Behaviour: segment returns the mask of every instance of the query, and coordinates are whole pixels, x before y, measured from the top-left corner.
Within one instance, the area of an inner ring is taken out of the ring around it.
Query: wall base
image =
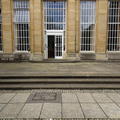
[[[36,62],[43,61],[43,55],[41,54],[31,54],[30,59],[30,61],[35,61]]]
[[[96,60],[105,61],[109,60],[108,59],[106,53],[105,54],[103,53],[97,53],[96,56]]]
[[[14,61],[14,55],[9,53],[0,53],[0,62],[9,62]]]
[[[75,60],[79,61],[84,60],[89,60],[93,61],[91,60],[98,61],[109,61],[120,60],[120,52],[108,52],[107,54],[101,53],[83,52],[85,53],[65,53],[63,57],[64,60]],[[39,62],[44,60],[43,54],[32,54],[29,52],[16,52],[12,54],[13,53],[9,54],[11,53],[2,53],[1,51],[0,56],[0,62],[17,62],[28,61]]]
[[[0,62],[16,62],[25,61],[29,61],[30,55],[30,53],[23,52],[25,53],[19,52],[17,52],[12,54],[8,53],[0,53]]]
[[[95,60],[95,52],[81,52],[80,55],[80,59],[83,60]]]
[[[107,52],[107,56],[109,60],[120,60],[120,52]]]
[[[28,52],[16,52],[12,55],[14,55],[14,61],[29,61],[30,57],[30,54],[32,53]]]
[[[70,60],[80,60],[79,53],[66,53],[66,55],[65,59]]]

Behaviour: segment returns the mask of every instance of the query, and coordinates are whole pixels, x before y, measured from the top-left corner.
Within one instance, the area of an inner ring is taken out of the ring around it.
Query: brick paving
[[[0,119],[3,118],[120,118],[120,90],[72,90],[52,89],[36,89],[32,90],[0,90]],[[54,92],[61,93],[62,99],[62,101],[54,103],[55,102],[38,102],[28,103],[27,100],[31,94],[35,93],[36,92],[42,93],[45,92],[49,93],[49,94]]]

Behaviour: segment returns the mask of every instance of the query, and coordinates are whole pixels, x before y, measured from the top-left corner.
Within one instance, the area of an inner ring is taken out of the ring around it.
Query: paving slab
[[[26,102],[27,98],[29,97],[30,93],[17,93],[10,101],[10,103],[22,103]]]
[[[63,103],[62,106],[62,112],[63,118],[84,118],[84,115],[83,114],[80,106],[79,103]]]
[[[84,102],[87,103],[85,102],[90,103],[95,103],[95,100],[93,98],[90,93],[77,93],[77,94],[79,101],[79,102],[84,103]]]
[[[120,107],[119,96],[120,90],[117,90],[117,92],[112,90],[95,90],[97,89],[91,90],[83,90],[77,89],[73,90],[67,89],[68,90],[56,89],[48,89],[50,90],[42,89],[35,89],[31,91],[34,92],[36,91],[41,92],[46,92],[50,93],[57,92],[61,94],[63,94],[64,102],[56,103],[55,102],[51,103],[43,101],[43,103],[35,103],[37,102],[31,103],[27,103],[26,101],[28,94],[30,94],[29,90],[24,92],[24,89],[22,92],[17,90],[11,91],[8,90],[0,91],[1,95],[4,98],[0,97],[0,101],[3,101],[0,104],[0,118],[46,118],[85,118],[83,117],[90,118],[107,118],[105,117],[114,118],[120,118]],[[108,98],[111,100],[110,102],[108,99]],[[5,103],[3,103],[4,100]],[[94,97],[95,95],[95,99]]]
[[[17,115],[22,108],[24,104],[7,104],[2,110],[0,113],[0,118],[16,118]]]
[[[39,118],[40,112],[41,112],[42,104],[43,103],[33,103],[29,104],[25,104],[25,105],[17,117],[18,118]]]
[[[23,62],[21,63],[0,63],[0,68],[3,68],[1,69],[0,70],[0,76],[49,76],[53,75],[54,76],[66,76],[64,75],[73,76],[80,76],[84,75],[89,76],[89,75],[100,76],[108,76],[106,75],[113,76],[120,76],[119,72],[120,70],[120,63],[118,62],[86,62],[62,63],[37,63]]]
[[[43,108],[41,113],[40,118],[61,118],[61,104],[59,103],[44,103]]]
[[[0,110],[1,112],[2,108],[7,104],[0,104]]]
[[[119,107],[114,103],[100,103],[99,105],[101,106],[103,110],[107,115],[109,118],[120,118],[120,107]]]
[[[97,104],[93,103],[83,103],[81,104],[82,108],[82,109],[85,115],[85,118],[106,118],[106,116],[102,110]]]
[[[78,102],[78,100],[76,94],[70,93],[62,93],[62,102],[65,103],[74,103]]]
[[[115,102],[120,103],[120,94],[116,93],[107,93],[107,94],[110,98],[111,99]]]
[[[3,93],[0,97],[0,103],[8,103],[15,95],[15,93]]]
[[[105,103],[113,102],[111,99],[104,94],[102,93],[94,93],[92,94],[95,100],[99,103],[102,103],[100,102]]]

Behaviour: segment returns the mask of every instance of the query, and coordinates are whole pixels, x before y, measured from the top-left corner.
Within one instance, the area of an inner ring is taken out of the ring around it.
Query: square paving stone
[[[40,118],[61,118],[61,104],[59,103],[44,103],[43,107]]]
[[[0,113],[0,118],[16,118],[17,114],[19,113],[22,108],[24,104],[9,104],[7,105],[6,105]]]
[[[10,101],[10,103],[22,103],[26,102],[27,98],[29,97],[30,93],[17,93],[15,97],[11,99],[13,100]]]
[[[77,103],[63,103],[62,106],[62,110],[63,118],[84,118],[84,117],[79,104]]]
[[[78,102],[78,100],[76,94],[70,93],[62,93],[62,102],[65,103],[74,103]]]
[[[61,93],[53,92],[34,92],[36,93],[32,93],[29,97],[28,96],[27,103],[44,103],[42,102],[47,103],[61,103],[62,99],[62,97]]]
[[[87,103],[85,102],[90,103],[95,103],[94,99],[93,98],[90,93],[77,93],[78,98],[81,103],[83,102],[84,104],[84,102]]]
[[[81,104],[84,114],[85,114],[85,118],[106,118],[106,116],[102,110],[97,104],[91,103],[83,103]]]
[[[112,103],[100,103],[100,105],[105,113],[106,113],[109,118],[120,118],[120,109],[116,104]]]
[[[94,93],[92,94],[96,101],[99,103],[104,102],[102,103],[107,103],[112,102],[112,100],[104,94],[102,93]]]
[[[5,93],[1,95],[0,98],[0,103],[8,103],[15,95],[15,93]]]
[[[18,118],[39,118],[42,106],[42,103],[28,103],[27,105],[26,103],[22,110],[17,117]]]
[[[107,93],[108,96],[115,102],[120,103],[120,95],[116,93]]]
[[[7,104],[0,104],[0,112],[1,110],[1,109]]]

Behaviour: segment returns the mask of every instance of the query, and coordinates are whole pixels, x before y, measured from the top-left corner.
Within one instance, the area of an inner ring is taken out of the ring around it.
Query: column
[[[96,19],[96,59],[101,60],[105,60],[107,59],[106,55],[106,51],[107,35],[107,17],[108,5],[108,1],[106,0],[97,0],[97,6],[96,11],[97,9],[96,13],[97,11],[96,16],[97,14]]]
[[[33,1],[31,0],[33,4],[33,8],[32,7],[32,4],[31,7],[32,10],[33,9],[33,12],[32,15],[33,13],[32,20],[33,21],[31,21],[33,25],[33,28],[30,28],[33,30],[31,34],[32,34],[33,38],[34,39],[30,39],[32,40],[32,55],[31,59],[34,61],[41,61],[43,59],[42,50],[42,30],[43,32],[42,23],[42,1],[40,0],[33,0]]]
[[[76,0],[76,10],[75,8],[76,14],[75,13],[76,17],[75,24],[76,28],[76,53],[78,53],[79,55],[80,49],[80,0]]]
[[[73,58],[77,57],[76,56],[76,35],[75,30],[77,29],[75,27],[76,23],[75,25],[76,14],[76,10],[75,12],[76,7],[75,0],[68,0],[67,3],[68,1],[67,12],[67,55],[68,59]]]
[[[2,29],[3,37],[2,35],[3,39],[3,49],[4,53],[10,55],[8,54],[12,54],[13,50],[13,41],[12,32],[13,34],[12,27],[12,13],[11,4],[11,0],[1,0],[2,8]]]

